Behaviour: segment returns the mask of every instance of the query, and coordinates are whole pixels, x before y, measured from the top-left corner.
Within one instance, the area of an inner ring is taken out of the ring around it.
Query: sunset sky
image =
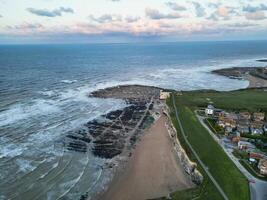
[[[203,0],[199,1],[171,0],[0,0],[0,44],[11,43],[75,43],[108,42],[133,42],[140,41],[144,42],[157,41],[183,41],[206,40],[246,40],[257,39],[259,40],[267,38],[267,4],[266,0],[253,0],[219,1]]]

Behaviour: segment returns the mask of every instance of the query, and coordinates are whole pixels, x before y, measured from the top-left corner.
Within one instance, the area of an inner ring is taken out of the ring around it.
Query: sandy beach
[[[165,116],[161,116],[145,134],[137,146],[128,162],[123,170],[115,176],[108,189],[100,198],[102,200],[141,200],[154,198],[168,195],[169,193],[177,190],[181,190],[193,187],[194,186],[180,164],[175,153],[171,139],[165,126],[165,123],[167,119]]]
[[[250,75],[249,75],[245,78],[249,81],[249,85],[248,88],[264,87],[267,87],[267,80],[257,77]]]

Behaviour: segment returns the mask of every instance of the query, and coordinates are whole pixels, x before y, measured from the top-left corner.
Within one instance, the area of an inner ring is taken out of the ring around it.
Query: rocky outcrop
[[[94,97],[103,98],[108,98],[127,99],[149,99],[153,97],[153,98],[158,99],[159,97],[161,88],[151,86],[135,85],[122,85],[124,86],[109,87],[111,88],[102,89],[91,93],[90,96]]]
[[[212,71],[212,73],[224,76],[235,79],[243,79],[245,76],[250,75],[257,77],[259,77],[263,79],[267,79],[267,69],[263,67],[235,67],[231,68],[226,68],[215,70]]]
[[[65,143],[68,150],[86,153],[89,150],[96,156],[103,158],[110,159],[122,153],[125,149],[129,150],[137,141],[145,128],[147,128],[153,121],[153,117],[157,108],[160,89],[155,87],[134,85],[132,86],[121,86],[100,90],[93,93],[89,96],[101,98],[117,98],[124,99],[127,105],[124,109],[109,112],[108,114],[104,115],[97,119],[86,123],[81,130],[70,132],[66,137]]]

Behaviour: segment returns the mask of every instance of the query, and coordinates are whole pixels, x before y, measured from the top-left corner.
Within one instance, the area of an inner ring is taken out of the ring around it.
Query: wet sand
[[[168,195],[169,193],[177,190],[181,190],[193,187],[194,186],[180,164],[175,153],[171,139],[165,126],[165,123],[167,119],[165,116],[161,116],[158,120],[145,134],[137,146],[132,156],[129,160],[122,172],[115,176],[108,189],[100,198],[102,200],[141,200],[154,198]]]

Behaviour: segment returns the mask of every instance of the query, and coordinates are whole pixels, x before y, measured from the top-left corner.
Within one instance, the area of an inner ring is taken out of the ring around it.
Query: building
[[[249,153],[249,157],[255,159],[259,160],[263,158],[263,155],[259,153],[251,152]]]
[[[238,117],[235,113],[229,113],[221,112],[221,114],[219,116],[218,121],[218,125],[224,128],[225,127],[229,126],[233,128],[236,128]]]
[[[234,143],[238,143],[240,141],[240,137],[236,136],[232,138],[232,142]]]
[[[255,149],[255,146],[249,142],[243,141],[239,141],[238,144],[238,149],[241,150],[250,150]]]
[[[248,112],[240,112],[239,115],[240,119],[244,119],[249,120],[251,119],[251,114]]]
[[[265,175],[267,175],[267,160],[266,159],[262,159],[259,161],[258,168],[260,170],[260,174]]]
[[[170,92],[165,91],[161,90],[160,91],[160,100],[166,100],[169,96],[170,98]]]
[[[249,121],[246,119],[241,119],[243,120],[238,120],[237,123],[237,127],[236,127],[238,132],[243,133],[248,133],[250,132],[249,125]]]
[[[263,121],[265,117],[265,113],[261,112],[255,112],[257,113],[253,113],[253,117],[254,121]]]
[[[229,126],[226,126],[224,130],[225,130],[225,134],[229,134],[229,133],[233,132],[233,127]]]
[[[261,121],[253,121],[252,123],[251,121],[250,128],[251,132],[253,135],[262,134],[264,133],[264,128],[263,130],[264,123]]]
[[[208,115],[213,115],[215,110],[215,107],[212,105],[208,105],[206,109],[205,110],[205,114]]]

